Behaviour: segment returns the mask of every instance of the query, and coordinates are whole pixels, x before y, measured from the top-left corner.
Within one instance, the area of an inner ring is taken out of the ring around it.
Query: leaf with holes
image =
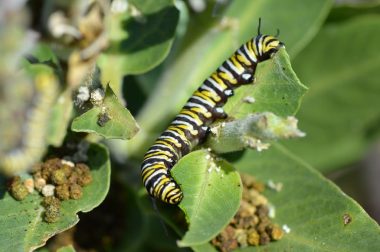
[[[165,66],[166,70],[158,80],[154,93],[139,113],[137,120],[145,132],[137,136],[130,142],[126,143],[129,155],[142,155],[154,138],[159,134],[185,103],[191,93],[226,59],[244,42],[256,35],[258,18],[262,17],[263,23],[262,32],[266,34],[274,34],[277,28],[281,29],[280,40],[285,43],[287,51],[292,57],[309,42],[319,29],[331,6],[332,0],[311,1],[295,0],[278,1],[274,0],[251,1],[241,0],[233,0],[223,14],[223,21],[211,27],[179,54],[175,55],[169,64]],[[278,71],[269,73],[280,76],[271,78],[274,80],[281,80],[281,86],[275,87],[275,83],[268,83],[264,79],[268,72],[261,74],[260,68],[256,73],[262,76],[258,79],[256,87],[261,90],[255,96],[257,102],[253,104],[259,106],[259,102],[269,103],[271,107],[267,109],[260,106],[262,110],[274,112],[279,115],[289,112],[294,115],[292,108],[298,108],[299,101],[294,97],[302,92],[302,86],[288,85],[281,76],[291,76],[291,68],[286,67],[285,74]],[[192,41],[191,36],[199,35],[190,28],[190,34],[184,40]],[[274,61],[266,62],[266,70],[279,68],[276,66],[270,66]],[[281,63],[288,61],[285,56],[278,58]],[[278,103],[270,103],[272,95]],[[200,20],[198,25],[203,24],[204,20]],[[262,93],[265,97],[259,97]],[[162,102],[170,99],[170,102]],[[277,89],[271,90],[272,86]],[[278,114],[277,110],[283,112]]]
[[[74,119],[71,126],[72,131],[95,133],[107,138],[111,138],[130,139],[138,132],[139,128],[136,122],[130,113],[120,102],[109,86],[107,86],[104,100],[102,105],[94,107],[80,116]]]

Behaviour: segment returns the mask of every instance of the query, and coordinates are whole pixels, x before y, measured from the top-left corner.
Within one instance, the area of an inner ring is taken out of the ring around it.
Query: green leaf
[[[83,197],[78,200],[71,200],[63,201],[61,205],[61,216],[59,221],[55,223],[47,223],[43,221],[42,216],[44,210],[41,205],[42,197],[36,192],[28,196],[22,201],[17,201],[10,196],[6,190],[5,183],[1,183],[0,195],[4,195],[0,201],[0,251],[30,251],[45,244],[49,238],[58,233],[68,229],[76,224],[79,220],[77,214],[79,211],[84,212],[88,212],[99,205],[104,199],[108,191],[110,183],[110,166],[108,152],[106,148],[100,145],[95,144],[91,144],[87,154],[88,156],[88,164],[91,170],[93,182],[87,186],[83,188]]]
[[[141,0],[139,1],[128,1],[129,8],[125,11],[121,12],[113,12],[110,18],[108,26],[109,31],[110,46],[108,50],[100,56],[98,62],[102,72],[102,83],[110,82],[113,85],[119,85],[124,75],[131,74],[138,74],[146,72],[161,63],[168,54],[172,44],[179,16],[179,12],[174,6],[173,1],[169,0]],[[138,14],[132,14],[134,12]]]
[[[331,0],[306,2],[301,0],[292,0],[280,1],[270,0],[254,1],[236,0],[231,2],[225,13],[226,26],[215,26],[197,40],[177,57],[172,60],[167,70],[158,81],[157,88],[150,99],[139,113],[137,120],[144,131],[128,144],[128,154],[139,156],[147,149],[149,145],[175,115],[185,103],[191,93],[226,59],[243,43],[257,34],[258,17],[263,17],[263,23],[262,32],[274,34],[278,27],[282,32],[280,38],[286,43],[286,47],[292,56],[308,43],[318,30],[331,7]],[[266,64],[273,64],[272,60]],[[168,103],[162,102],[170,99]],[[256,71],[259,76],[261,71]],[[277,93],[277,98],[282,98]],[[280,57],[280,61],[286,60]],[[267,66],[268,70],[272,66]]]
[[[306,95],[298,115],[300,129],[308,134],[305,138],[287,142],[285,145],[316,168],[324,172],[328,172],[358,160],[369,147],[370,143],[378,138],[380,131],[379,122],[380,118],[379,103],[380,86],[378,82],[380,78],[380,54],[378,49],[380,42],[379,28],[380,24],[380,16],[370,15],[353,19],[348,22],[328,25],[324,28],[312,43],[294,60],[294,67],[300,77],[309,87],[309,91]]]
[[[182,158],[178,163],[171,171],[175,180],[179,183],[185,196],[179,206],[185,212],[189,225],[189,229],[178,245],[183,247],[201,244],[209,240],[215,236],[226,226],[237,211],[239,207],[241,198],[242,188],[239,174],[235,171],[233,167],[225,161],[221,160],[215,161],[207,150],[200,150],[191,153]]]
[[[84,132],[95,133],[100,135],[106,138],[112,138],[129,139],[133,137],[138,131],[139,127],[133,117],[127,109],[120,103],[118,99],[109,86],[107,86],[104,100],[102,105],[94,107],[80,116],[74,119],[71,126],[71,129],[76,132]],[[108,118],[101,124],[99,120],[103,117]]]
[[[292,230],[277,242],[273,242],[262,248],[268,251],[282,251],[286,250],[299,251],[377,251],[380,246],[380,229],[377,223],[369,217],[365,211],[354,201],[345,194],[336,186],[307,164],[278,143],[268,150],[260,153],[247,150],[241,158],[233,164],[240,171],[250,174],[263,182],[273,181],[275,183],[282,183],[282,190],[278,192],[273,190],[266,190],[264,194],[274,206],[276,214],[274,221],[280,225],[286,225]],[[345,225],[343,220],[345,213],[351,217],[351,222]],[[242,251],[262,251],[255,248],[247,248]]]
[[[242,86],[235,91],[235,94],[225,106],[225,110],[230,117],[241,118],[253,112],[265,112],[269,111],[281,116],[293,115],[298,110],[301,100],[307,89],[299,80],[291,67],[289,57],[284,48],[280,50],[274,57],[272,61],[267,61],[259,64],[257,70],[256,80],[255,84]],[[254,98],[254,103],[245,102],[244,99],[249,98]]]
[[[326,21],[327,23],[336,22],[343,22],[348,20],[354,17],[358,17],[362,15],[374,14],[378,14],[380,10],[380,2],[376,0],[374,1],[360,1],[343,3],[334,7],[331,11]]]
[[[45,43],[38,43],[33,50],[32,55],[38,61],[36,62],[49,64],[52,66],[58,67],[59,65],[59,60],[57,56],[49,45]]]
[[[209,243],[204,243],[204,244],[193,246],[190,248],[195,252],[217,252],[216,248],[214,247]]]

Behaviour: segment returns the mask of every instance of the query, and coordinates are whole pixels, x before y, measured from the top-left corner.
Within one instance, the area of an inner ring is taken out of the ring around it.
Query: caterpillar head
[[[277,34],[275,36],[267,35],[263,35],[261,32],[261,18],[259,18],[258,31],[258,36],[256,36],[253,40],[253,44],[256,48],[258,55],[259,59],[262,61],[271,58],[280,48],[285,47],[284,43],[278,40],[279,32],[279,30],[277,30]]]
[[[284,48],[286,46],[282,42],[278,40],[277,35],[276,37],[269,35],[264,35],[262,41],[262,50],[263,54],[268,54],[271,58],[280,48]]]

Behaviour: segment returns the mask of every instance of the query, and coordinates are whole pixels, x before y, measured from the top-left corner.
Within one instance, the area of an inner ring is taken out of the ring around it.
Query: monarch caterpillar
[[[284,44],[277,39],[277,36],[263,35],[260,31],[261,21],[259,18],[258,35],[247,42],[237,49],[233,55],[222,63],[220,67],[212,73],[192,95],[179,113],[168,127],[148,150],[145,155],[141,167],[142,179],[145,187],[150,195],[164,202],[171,204],[177,204],[183,199],[183,194],[179,186],[170,174],[170,170],[178,161],[183,156],[187,154],[199,143],[204,139],[209,129],[209,125],[216,120],[226,118],[227,116],[222,107],[227,102],[228,98],[234,95],[233,90],[242,85],[254,82],[254,76],[257,64],[263,61],[270,59]]]

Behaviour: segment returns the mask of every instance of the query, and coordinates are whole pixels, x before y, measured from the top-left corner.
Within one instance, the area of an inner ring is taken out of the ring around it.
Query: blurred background
[[[302,83],[309,88],[296,114],[299,121],[299,128],[307,134],[305,138],[281,142],[292,153],[309,164],[335,183],[347,194],[353,198],[379,223],[380,219],[380,101],[380,1],[366,0],[268,1],[264,0],[246,1],[234,0],[140,1],[113,0],[86,1],[1,0],[0,5],[0,161],[2,174],[15,174],[25,171],[41,159],[49,148],[59,146],[71,136],[70,123],[74,115],[78,115],[78,88],[96,63],[101,72],[97,85],[110,83],[117,96],[137,120],[142,130],[131,141],[113,140],[104,141],[110,149],[112,160],[112,185],[106,201],[94,211],[81,215],[81,222],[73,229],[56,238],[55,243],[60,245],[60,239],[74,239],[90,252],[97,247],[110,248],[118,241],[121,248],[126,244],[130,251],[144,249],[159,251],[176,250],[173,231],[169,239],[163,234],[162,224],[146,199],[139,199],[145,192],[140,183],[139,166],[144,152],[175,115],[191,93],[208,74],[239,45],[256,34],[258,17],[262,17],[264,33],[275,33],[278,28],[291,58],[293,68]],[[30,62],[38,60],[53,66],[59,66],[57,86],[46,88],[35,82],[35,73],[22,70],[26,59]],[[63,97],[58,121],[47,116],[55,103],[54,97]],[[151,230],[138,240],[133,237],[122,240],[125,234],[140,229]],[[158,233],[163,245],[141,244]],[[100,233],[106,234],[103,240],[92,241]],[[127,33],[129,41],[121,40]],[[94,222],[100,228],[92,230]],[[167,212],[178,214],[174,208]]]

